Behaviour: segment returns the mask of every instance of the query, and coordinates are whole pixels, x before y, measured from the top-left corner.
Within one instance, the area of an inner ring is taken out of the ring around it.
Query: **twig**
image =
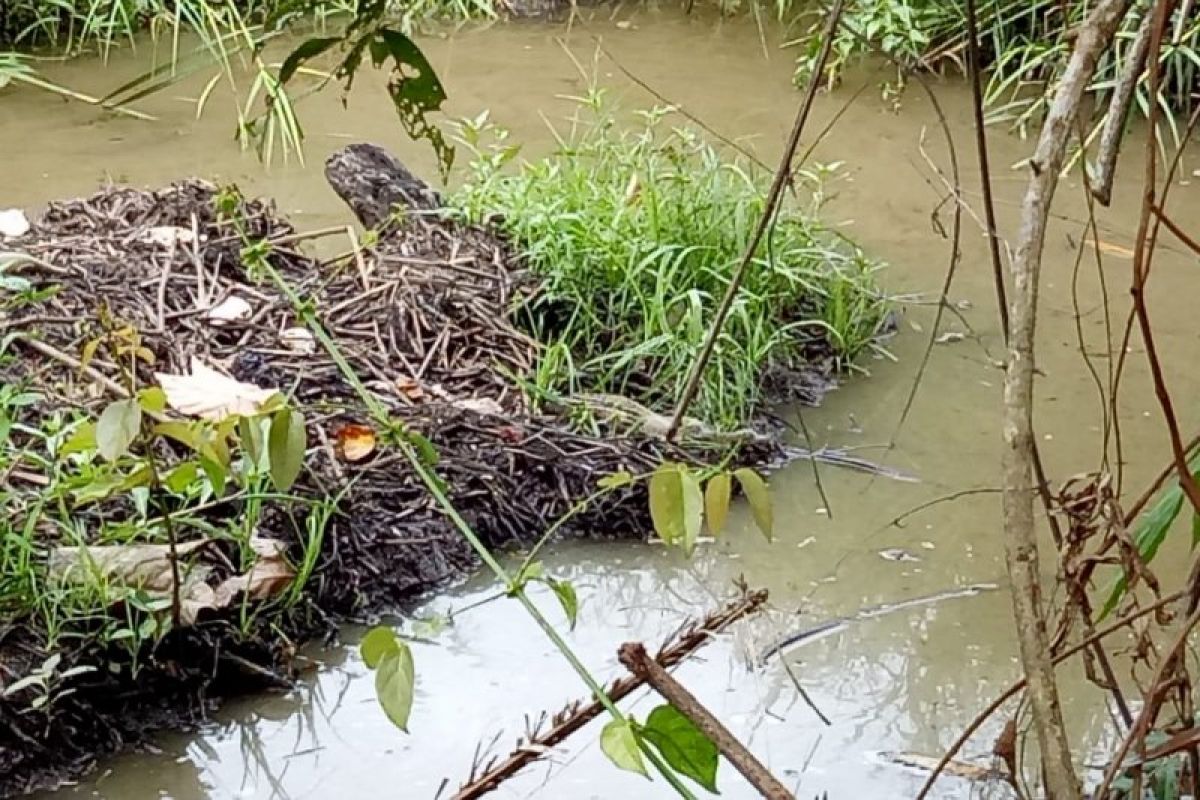
[[[28,337],[20,337],[17,341],[42,354],[74,368],[93,378],[111,392],[122,398],[130,397],[128,390],[111,378],[105,375],[89,365],[85,366],[77,359],[51,345],[36,339]]]
[[[1047,113],[1031,163],[1032,173],[1022,206],[1022,221],[1013,263],[1014,296],[1010,326],[1010,345],[1004,385],[1003,507],[1005,527],[1006,563],[1012,586],[1013,610],[1048,793],[1059,800],[1076,800],[1081,794],[1064,728],[1042,606],[1036,526],[1033,510],[1034,493],[1029,490],[1034,478],[1032,410],[1033,406],[1034,344],[1039,276],[1049,207],[1056,188],[1068,140],[1081,102],[1101,54],[1107,48],[1131,0],[1100,0],[1078,30],[1076,44]]]
[[[553,718],[549,729],[531,736],[499,763],[489,766],[482,775],[473,776],[468,783],[463,785],[450,800],[473,800],[493,790],[524,767],[541,759],[548,748],[554,747],[604,712],[604,706],[596,700],[582,705],[578,700]],[[670,667],[682,661],[736,621],[758,610],[767,600],[767,590],[757,590],[743,595],[718,612],[710,615],[697,626],[685,628],[675,641],[664,648],[655,659],[663,667]],[[634,676],[617,679],[608,690],[608,696],[615,704],[643,685],[643,680]]]
[[[686,717],[714,743],[720,753],[768,800],[793,800],[794,794],[776,778],[770,772],[724,725],[701,704],[697,698],[648,655],[643,644],[639,642],[627,642],[618,649],[618,658],[622,664],[641,680],[650,685],[679,712]]]
[[[799,143],[800,137],[812,106],[837,27],[845,5],[845,0],[835,0],[824,31],[821,49],[799,108],[782,157],[769,190],[762,215],[740,262],[732,277],[715,315],[700,353],[689,375],[665,437],[669,441],[673,441],[689,406],[695,396],[705,368],[723,328],[724,322],[762,239],[775,218],[784,189],[791,175],[791,164]]]
[[[1133,44],[1127,56],[1111,98],[1101,133],[1095,178],[1091,191],[1096,200],[1106,208],[1110,204],[1117,160],[1128,114],[1136,85],[1145,66],[1151,38],[1153,14],[1147,13],[1142,21]],[[1157,104],[1151,99],[1151,105]]]
[[[975,0],[966,0],[967,36],[967,50],[972,92],[974,124],[976,140],[977,156],[979,161],[984,208],[995,286],[1002,331],[1006,342],[1008,337],[1009,319],[1005,283],[999,247],[999,235],[996,222],[984,117]]]

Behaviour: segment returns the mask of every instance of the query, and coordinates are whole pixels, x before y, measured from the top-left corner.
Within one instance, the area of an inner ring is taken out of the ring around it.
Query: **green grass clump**
[[[585,390],[626,395],[662,412],[669,411],[698,355],[720,299],[762,213],[769,176],[709,146],[691,129],[668,126],[665,108],[640,114],[643,125],[619,125],[598,92],[581,101],[581,110],[554,154],[509,172],[503,168],[517,155],[504,133],[487,124],[485,116],[461,126],[461,141],[475,153],[468,180],[451,201],[472,222],[492,217],[516,243],[541,281],[540,291],[521,308],[521,316],[546,348],[536,379],[536,388],[556,395]],[[722,429],[745,425],[763,399],[763,382],[770,370],[802,367],[807,350],[826,342],[843,367],[875,338],[886,310],[874,284],[875,262],[789,201],[768,239],[759,249],[716,347],[691,413]],[[484,146],[488,131],[499,138]]]

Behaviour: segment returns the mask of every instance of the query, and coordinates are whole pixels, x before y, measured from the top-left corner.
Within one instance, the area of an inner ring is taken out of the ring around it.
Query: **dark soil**
[[[200,724],[222,696],[290,685],[298,644],[335,634],[337,623],[400,608],[476,568],[476,556],[435,504],[400,453],[385,446],[355,464],[338,458],[331,443],[340,424],[369,422],[357,395],[325,352],[299,353],[282,343],[280,333],[301,323],[266,277],[247,273],[242,252],[246,240],[271,242],[268,260],[315,310],[363,381],[394,416],[432,441],[452,502],[491,548],[528,546],[612,471],[647,472],[663,461],[709,462],[729,445],[693,443],[682,448],[645,435],[581,435],[560,418],[530,408],[512,377],[530,373],[540,349],[507,318],[513,296],[529,288],[510,245],[488,230],[454,224],[436,214],[437,195],[378,149],[355,145],[332,158],[326,172],[362,222],[381,231],[377,244],[322,263],[300,249],[301,239],[268,203],[238,199],[244,233],[217,214],[217,188],[193,179],[154,192],[112,187],[87,198],[53,203],[28,234],[2,246],[39,259],[18,269],[37,289],[54,290],[39,302],[0,311],[0,340],[15,334],[0,362],[0,383],[25,385],[46,398],[22,422],[35,426],[66,409],[93,414],[117,396],[120,372],[99,355],[81,371],[80,354],[106,318],[136,327],[156,363],[139,367],[139,385],[154,383],[154,372],[186,373],[194,356],[238,379],[286,391],[308,420],[309,457],[297,492],[315,497],[346,491],[325,533],[319,562],[299,604],[264,601],[251,625],[239,626],[236,612],[205,612],[193,626],[172,630],[132,668],[128,652],[104,652],[84,624],[59,641],[64,668],[82,664],[102,667],[71,681],[73,692],[34,712],[27,691],[0,697],[0,795],[10,796],[53,785],[91,769],[100,757],[140,744],[154,731]],[[644,489],[637,483],[576,516],[564,534],[641,538],[651,529]],[[0,680],[8,685],[44,662],[46,635],[30,617],[10,614],[0,628]],[[262,534],[286,542],[297,559],[305,526],[302,513],[280,507],[265,511]],[[248,320],[214,327],[205,313],[233,294],[248,300],[255,310]],[[786,457],[777,439],[764,438],[741,448],[738,462],[763,466]],[[15,513],[31,513],[39,475],[3,475],[24,503]],[[78,509],[77,517],[91,531],[122,513],[109,502]],[[187,230],[196,239],[166,244],[149,240],[147,232],[165,225]],[[244,512],[233,499],[207,511],[215,521]],[[806,388],[825,387],[828,377],[823,366]],[[57,535],[47,528],[43,547],[53,547]]]

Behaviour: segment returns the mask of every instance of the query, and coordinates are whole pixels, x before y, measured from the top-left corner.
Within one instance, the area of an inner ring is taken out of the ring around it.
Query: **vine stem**
[[[610,715],[616,720],[624,722],[626,718],[599,683],[541,611],[526,594],[524,584],[513,579],[454,506],[442,487],[442,482],[405,438],[403,431],[389,415],[387,410],[362,382],[313,312],[275,268],[265,258],[262,263],[269,276],[322,345],[378,423],[386,429],[396,433],[395,442],[426,488],[458,531],[468,542],[489,570],[506,586],[508,593],[518,601]],[[695,796],[652,748],[638,738],[639,746],[647,759],[680,796],[688,800],[696,800]]]

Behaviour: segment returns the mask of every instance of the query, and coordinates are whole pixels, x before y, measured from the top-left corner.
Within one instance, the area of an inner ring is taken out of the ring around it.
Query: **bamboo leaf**
[[[302,469],[306,445],[306,435],[303,417],[299,412],[286,408],[278,411],[273,415],[268,438],[268,449],[272,482],[279,491],[286,491],[291,488]]]
[[[731,493],[731,476],[727,473],[722,472],[710,478],[705,487],[705,516],[709,530],[714,536],[718,535],[723,531],[729,509]]]
[[[759,529],[769,541],[773,538],[773,512],[770,494],[766,484],[758,474],[747,468],[742,468],[735,471],[734,475],[737,479],[751,507],[752,514],[756,524]]]

